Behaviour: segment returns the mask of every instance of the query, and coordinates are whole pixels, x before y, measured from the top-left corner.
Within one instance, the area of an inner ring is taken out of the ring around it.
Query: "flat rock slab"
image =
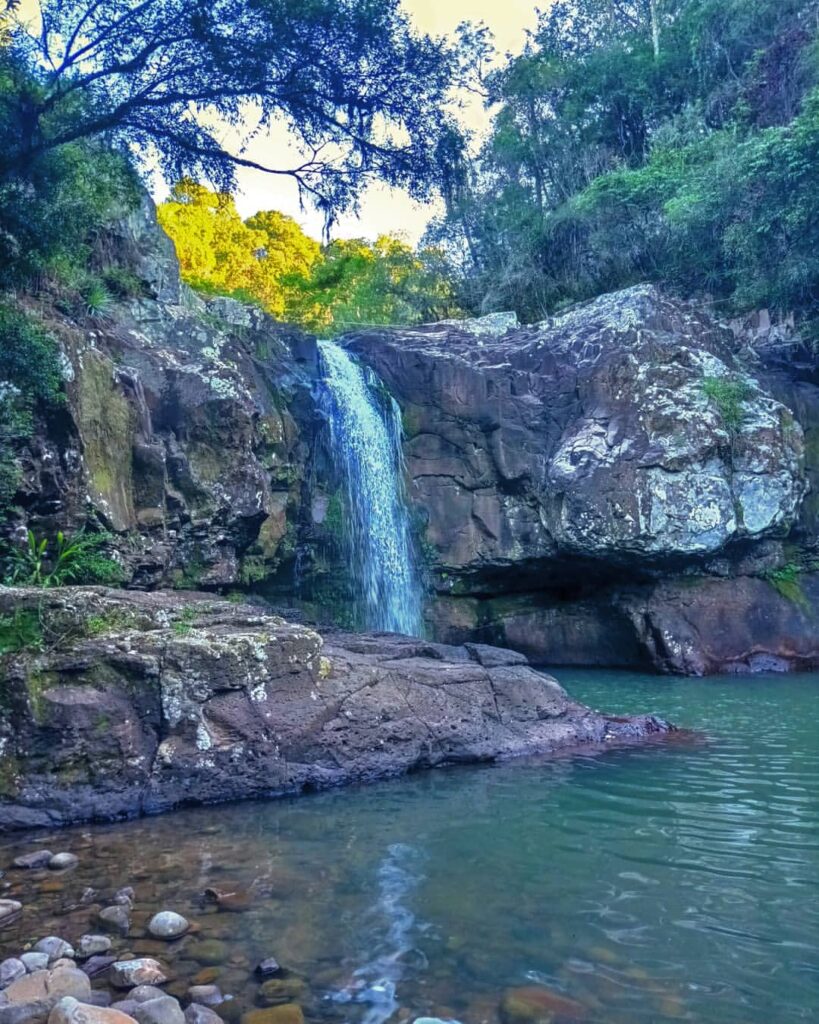
[[[189,594],[73,588],[51,591],[0,588],[0,609],[34,607],[55,632],[75,631],[79,638],[65,647],[8,663],[5,688],[13,714],[0,706],[0,738],[20,769],[11,791],[0,798],[0,831],[18,825],[132,816],[171,808],[177,804],[280,795],[397,775],[411,770],[547,752],[557,748],[664,731],[669,727],[651,716],[616,722],[571,700],[554,678],[534,670],[520,654],[483,645],[452,646],[394,634],[324,633],[286,621],[262,608]],[[99,922],[107,931],[130,932],[130,893],[99,913]],[[160,913],[151,924],[169,939],[181,934],[182,922]],[[113,622],[110,633],[82,637],[88,618]],[[94,766],[62,782],[58,767],[67,761]],[[39,691],[36,714],[29,698],[34,674],[51,682]]]

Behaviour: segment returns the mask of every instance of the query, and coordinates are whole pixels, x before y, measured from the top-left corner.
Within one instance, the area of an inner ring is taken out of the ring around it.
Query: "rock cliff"
[[[430,637],[455,644],[475,640],[509,646],[542,663],[625,665],[688,673],[819,666],[819,378],[812,353],[730,328],[651,287],[636,287],[592,302],[542,324],[522,328],[508,315],[415,328],[384,328],[352,334],[341,341],[376,371],[401,406],[406,436],[405,455],[417,550],[429,589],[426,615]],[[257,591],[281,606],[299,599],[314,615],[350,625],[349,574],[342,562],[345,494],[316,395],[316,340],[231,299],[201,300],[182,284],[172,244],[157,227],[147,198],[142,208],[114,229],[105,249],[143,283],[142,294],[120,302],[100,320],[68,313],[48,295],[26,302],[61,343],[67,394],[65,406],[41,422],[22,457],[23,483],[0,533],[13,540],[28,526],[39,536],[86,527],[108,531],[130,587]]]
[[[3,682],[0,691],[0,829],[132,816],[186,804],[286,794],[393,775],[415,769],[550,751],[575,744],[610,743],[667,731],[668,725],[654,718],[612,719],[573,702],[554,679],[534,671],[519,653],[473,644],[456,647],[387,634],[353,635],[335,631],[322,636],[305,626],[291,624],[259,607],[228,602],[206,595],[72,588],[49,591],[9,588],[0,590],[0,613],[36,614],[42,635],[41,649],[2,659]]]
[[[695,309],[645,285],[604,297],[553,320],[526,328],[501,320],[362,332],[345,342],[378,372],[404,409],[407,468],[437,600],[429,610],[437,634],[453,640],[470,635],[512,646],[543,662],[643,665],[665,671],[693,673],[813,666],[819,662],[815,504],[818,391],[811,383],[779,379],[732,332]]]

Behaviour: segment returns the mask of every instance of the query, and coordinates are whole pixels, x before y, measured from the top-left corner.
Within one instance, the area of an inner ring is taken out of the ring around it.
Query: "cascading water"
[[[339,345],[324,340],[318,344],[322,371],[321,403],[329,424],[333,453],[342,476],[346,494],[346,506],[341,529],[347,564],[365,628],[419,635],[422,629],[422,588],[414,560],[403,479],[402,430],[400,409],[371,370],[359,364]]]

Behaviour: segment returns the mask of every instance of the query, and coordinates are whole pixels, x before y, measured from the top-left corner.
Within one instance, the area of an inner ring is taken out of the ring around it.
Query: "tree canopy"
[[[294,220],[276,211],[260,211],[243,222],[231,194],[214,192],[187,179],[175,186],[168,201],[158,207],[159,221],[175,243],[184,279],[194,288],[207,294],[223,294],[256,302],[273,315],[324,334],[338,333],[353,324],[412,323],[455,315],[457,310],[452,279],[440,253],[428,249],[416,252],[397,236],[382,235],[373,244],[361,239],[335,241],[322,248],[318,242],[306,235]]]
[[[453,57],[443,44],[413,31],[397,0],[40,0],[41,24],[26,25],[16,5],[5,4],[11,35],[2,52],[3,74],[16,79],[16,87],[4,90],[0,122],[0,179],[24,173],[49,152],[84,139],[102,139],[153,160],[170,182],[190,175],[230,189],[237,166],[247,166],[290,177],[330,219],[337,210],[353,204],[362,186],[374,176],[426,196],[436,181],[440,146],[451,146],[456,134],[442,111],[453,68]],[[260,137],[276,119],[284,119],[300,141],[305,156],[291,167],[250,158],[246,146]]]
[[[656,280],[717,299],[727,311],[767,305],[811,315],[819,311],[819,197],[814,186],[819,137],[817,0],[557,0],[543,11],[523,53],[489,76],[485,88],[496,111],[491,136],[464,178],[448,194],[447,215],[430,233],[461,266],[466,302],[484,310],[511,307],[533,320],[563,305],[642,280]]]

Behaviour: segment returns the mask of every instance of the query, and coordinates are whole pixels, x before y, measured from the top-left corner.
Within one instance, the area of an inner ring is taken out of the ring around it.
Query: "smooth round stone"
[[[131,998],[112,1002],[111,1009],[115,1009],[122,1013],[127,1015],[132,1021],[135,1009],[139,1004]]]
[[[111,967],[111,983],[115,988],[130,989],[144,985],[162,985],[169,980],[161,966],[156,960],[149,958],[139,958],[131,960],[114,962]]]
[[[251,1010],[242,1015],[241,1024],[304,1024],[304,1016],[301,1007],[292,1003],[269,1008]]]
[[[163,996],[137,1004],[134,1015],[139,1024],[185,1024],[184,1014],[178,1001],[171,996],[163,995]]]
[[[74,959],[67,957],[61,957],[51,964],[52,969],[63,968],[76,968],[77,966],[76,962]]]
[[[222,941],[217,939],[204,939],[190,945],[186,952],[193,959],[205,966],[217,966],[227,961],[229,954],[228,946]]]
[[[129,998],[139,1003],[155,999],[164,997],[168,994],[161,989],[153,985],[139,985],[132,990],[129,994]]]
[[[49,869],[58,871],[72,868],[78,865],[80,859],[75,855],[68,852],[60,852],[55,854],[48,860],[47,865]]]
[[[98,914],[98,920],[104,927],[112,931],[117,931],[124,935],[128,933],[130,929],[130,907],[127,905],[118,904],[101,909]]]
[[[108,936],[93,934],[86,934],[81,936],[77,944],[76,952],[80,957],[85,958],[106,953],[112,948],[112,940]]]
[[[262,984],[259,991],[259,1001],[266,1006],[273,1006],[299,1000],[305,994],[306,984],[302,979],[297,977],[277,978],[270,979]]]
[[[103,1007],[90,1003],[80,1002],[76,998],[68,996],[58,1001],[53,1008],[48,1018],[48,1024],[133,1024],[132,1018],[124,1013],[112,1007]]]
[[[223,1024],[222,1018],[210,1008],[200,1004],[195,1003],[191,1003],[185,1011],[185,1018],[186,1024]]]
[[[5,988],[13,982],[27,973],[25,964],[20,960],[16,958],[9,958],[0,962],[0,988]]]
[[[17,901],[10,899],[0,899],[0,922],[9,920],[22,912],[22,904]]]
[[[74,958],[74,949],[70,944],[61,938],[56,936],[48,936],[38,941],[34,947],[34,951],[47,954],[50,960],[58,960],[64,958]]]
[[[91,991],[89,977],[77,969],[63,968],[55,970],[45,970],[34,972],[16,980],[4,990],[9,1003],[13,1005],[46,1001],[55,1002],[64,996],[71,996],[82,1001],[89,997]]]
[[[27,972],[32,973],[37,970],[42,970],[48,968],[49,960],[48,954],[44,953],[30,951],[21,955],[20,959],[26,967]]]
[[[207,1006],[216,1006],[224,1002],[224,997],[219,987],[213,983],[206,985],[198,985],[189,987],[187,995],[190,1001]]]
[[[190,926],[188,921],[182,916],[172,911],[162,911],[154,915],[148,925],[148,930],[151,935],[156,938],[170,940],[178,938],[185,934]]]
[[[47,850],[38,850],[19,856],[13,860],[13,865],[15,868],[26,869],[35,869],[47,866],[53,855],[51,851]]]

